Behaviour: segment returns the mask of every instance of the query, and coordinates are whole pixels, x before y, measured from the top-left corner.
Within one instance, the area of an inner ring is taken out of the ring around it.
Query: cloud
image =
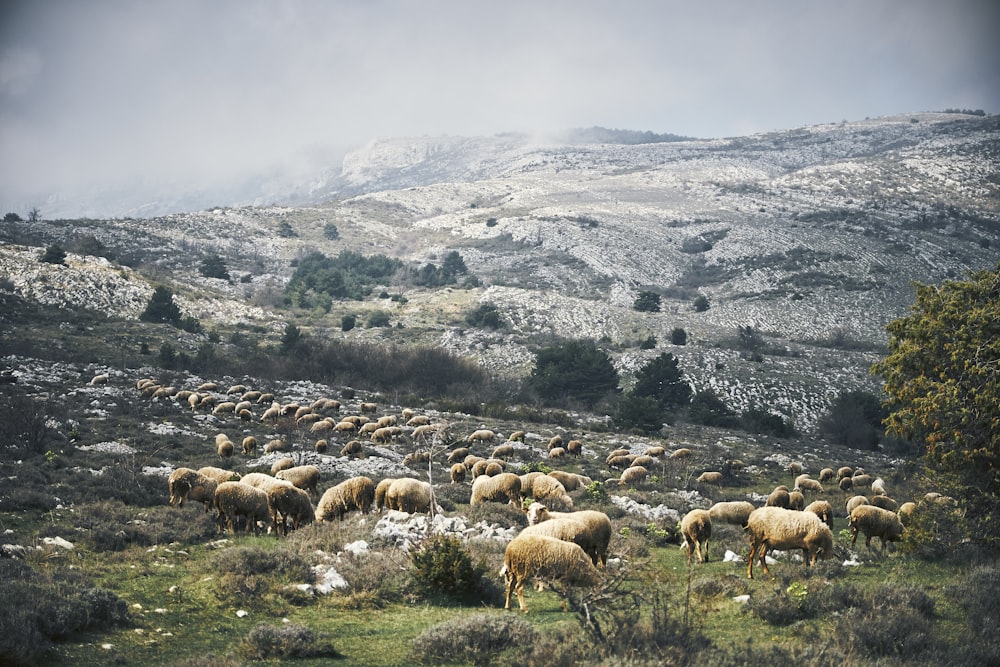
[[[43,62],[41,56],[36,52],[30,49],[16,47],[5,49],[0,56],[0,95],[7,96],[21,96],[27,92],[41,71]]]

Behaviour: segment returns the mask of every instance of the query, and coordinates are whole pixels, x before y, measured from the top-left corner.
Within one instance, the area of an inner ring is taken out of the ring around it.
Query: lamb
[[[646,479],[648,475],[648,471],[645,467],[639,466],[630,466],[623,470],[618,481],[619,485],[623,487],[627,486],[634,485]]]
[[[583,444],[582,440],[574,439],[567,443],[565,448],[567,453],[574,456],[578,456],[582,454]]]
[[[242,478],[239,473],[225,469],[211,466],[206,466],[199,469],[197,472],[205,476],[213,479],[218,483],[229,481],[238,481]]]
[[[483,475],[475,478],[472,487],[470,505],[475,505],[490,501],[497,502],[507,501],[514,505],[518,505],[521,489],[521,481],[519,476],[513,473],[502,473],[493,477]]]
[[[530,579],[555,580],[567,585],[580,585],[589,586],[596,585],[600,580],[599,573],[582,548],[571,542],[566,542],[544,535],[521,534],[514,538],[507,546],[501,573],[504,577],[506,586],[506,598],[505,609],[510,609],[512,593],[517,593],[520,611],[526,614],[527,608],[523,593],[524,584]]]
[[[692,560],[692,556],[696,551],[698,558],[698,562],[708,562],[708,546],[712,530],[712,525],[709,511],[702,509],[695,509],[690,511],[681,520],[681,531],[684,541],[684,545],[687,551],[688,562],[689,566]]]
[[[218,483],[214,479],[189,468],[181,467],[173,471],[168,479],[169,505],[182,507],[185,499],[190,499],[204,504],[206,513],[213,500]]]
[[[308,492],[313,496],[318,496],[318,485],[320,478],[320,471],[316,466],[310,465],[301,465],[279,471],[274,475],[278,479],[285,480],[290,482],[295,486]]]
[[[696,483],[721,485],[723,478],[722,473],[717,471],[705,471],[696,479]]]
[[[718,523],[723,523],[745,527],[750,514],[755,508],[753,504],[747,501],[724,501],[713,504],[708,511],[711,521]]]
[[[376,486],[372,479],[365,476],[356,476],[343,481],[325,491],[316,506],[315,517],[317,521],[330,521],[334,519],[342,519],[346,513],[357,510],[364,514],[368,513],[376,499]]]
[[[536,500],[545,502],[550,506],[558,505],[560,509],[569,509],[573,508],[573,502],[562,483],[554,477],[542,474],[531,478],[530,487],[525,487],[522,482],[520,486],[520,496],[525,497],[530,496]]]
[[[832,529],[834,524],[833,506],[827,500],[816,500],[806,506],[803,511],[807,512],[811,512],[815,514]]]
[[[220,459],[228,458],[233,456],[235,449],[235,445],[228,439],[217,445],[217,453]]]
[[[747,530],[751,544],[748,562],[748,578],[753,579],[753,564],[755,556],[759,559],[765,574],[770,574],[765,558],[767,552],[772,549],[802,549],[805,563],[814,565],[818,557],[828,558],[833,555],[833,534],[830,528],[820,520],[818,516],[811,512],[802,512],[776,507],[765,507],[754,510],[748,519]]]
[[[866,538],[866,546],[870,550],[871,537],[877,537],[881,538],[882,550],[884,552],[887,541],[897,541],[901,538],[904,528],[897,514],[891,511],[872,505],[863,505],[856,508],[850,513],[849,526],[852,536],[852,548],[855,544],[859,532],[864,533]]]
[[[245,518],[247,531],[258,532],[258,521],[265,522],[270,521],[270,514],[267,492],[240,481],[241,482],[224,482],[218,486],[213,503],[218,511],[217,522],[220,531],[224,530],[223,525],[227,525],[231,534],[235,534],[239,518]]]
[[[546,506],[538,502],[534,502],[525,510],[530,527],[547,522],[552,519],[562,519],[575,521],[583,524],[587,529],[583,532],[578,532],[573,540],[583,548],[586,553],[590,555],[594,564],[606,564],[608,551],[613,529],[610,519],[605,513],[595,510],[585,510],[569,512],[550,512]]]
[[[388,508],[412,514],[417,513],[425,513],[430,511],[432,496],[432,490],[430,484],[413,478],[401,478],[393,481],[386,491],[385,501]]]
[[[592,478],[582,475],[565,471],[555,470],[548,473],[549,476],[559,481],[563,486],[567,492],[574,491],[581,488],[586,488],[593,484]],[[522,481],[522,490],[523,488],[523,479]]]
[[[288,520],[292,521],[292,529],[297,530],[300,526],[313,522],[315,515],[311,500],[306,492],[295,487],[275,486],[267,492],[269,510],[273,529],[276,535],[288,535]]]
[[[452,483],[462,483],[466,480],[467,471],[465,467],[462,463],[453,463],[450,469],[450,478]]]
[[[258,442],[254,436],[246,436],[242,441],[241,445],[244,456],[254,456],[256,453]]]
[[[469,443],[482,443],[487,442],[492,443],[495,438],[495,434],[492,430],[486,429],[480,429],[475,431],[467,437],[466,441]]]
[[[884,479],[880,478],[876,478],[871,485],[871,490],[874,495],[887,495]]]
[[[912,502],[905,502],[898,508],[897,515],[904,526],[908,524],[916,507],[916,503]]]
[[[549,450],[548,455],[547,455],[549,459],[561,459],[565,457],[566,453],[566,449],[562,447],[556,447]]]

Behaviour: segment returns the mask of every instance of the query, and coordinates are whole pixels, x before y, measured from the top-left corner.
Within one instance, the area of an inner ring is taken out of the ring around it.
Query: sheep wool
[[[306,491],[314,496],[318,495],[318,484],[320,480],[320,471],[316,466],[310,465],[302,465],[293,467],[278,471],[274,476],[278,479],[285,480],[290,482],[295,486]]]
[[[689,511],[681,520],[681,531],[687,553],[689,566],[693,555],[697,552],[698,562],[708,562],[708,546],[712,530],[711,518],[709,511],[702,509],[696,509]]]
[[[430,511],[432,496],[432,490],[430,484],[413,478],[401,478],[392,482],[386,492],[386,506],[391,509],[412,514],[417,513],[426,513]]]
[[[214,503],[218,512],[217,521],[220,532],[227,526],[230,533],[234,535],[240,519],[245,519],[245,531],[258,533],[258,522],[268,522],[270,518],[270,512],[268,504],[268,494],[262,490],[241,482],[225,482],[219,485],[215,493]]]
[[[600,574],[581,547],[571,542],[566,542],[544,535],[521,534],[514,538],[507,546],[501,573],[504,577],[506,586],[506,596],[505,609],[510,609],[512,594],[516,593],[520,610],[524,613],[528,612],[523,592],[525,583],[531,579],[559,581],[564,584],[590,586],[597,584],[600,580]]]
[[[828,558],[833,555],[833,535],[831,529],[815,514],[771,506],[756,509],[750,515],[746,529],[750,542],[750,551],[748,561],[748,578],[753,578],[753,565],[755,557],[759,559],[765,574],[770,574],[765,558],[768,551],[772,549],[802,549],[806,565],[815,564],[818,557]]]
[[[212,466],[206,466],[199,469],[197,472],[213,479],[218,483],[229,481],[238,481],[242,478],[239,473],[229,470]]]
[[[367,515],[375,501],[376,491],[376,486],[372,479],[365,476],[356,476],[343,481],[325,491],[317,504],[315,511],[315,517],[317,521],[330,521],[334,519],[343,519],[344,515],[351,511],[357,511]]]
[[[288,521],[291,520],[293,530],[297,530],[300,526],[310,523],[314,520],[314,510],[310,498],[306,492],[296,487],[276,486],[267,491],[269,511],[271,519],[273,530],[276,535],[288,535]]]
[[[756,509],[754,505],[747,501],[722,501],[714,504],[708,511],[711,520],[716,523],[723,523],[745,527],[750,514]]]
[[[450,478],[452,483],[462,483],[466,480],[467,470],[463,464],[456,462],[450,467]]]
[[[553,519],[569,520],[580,523],[585,529],[581,532],[576,532],[572,541],[580,545],[591,558],[594,565],[601,564],[606,564],[608,551],[613,532],[613,528],[609,517],[605,513],[595,510],[585,510],[569,512],[550,512],[546,506],[534,501],[526,510],[529,528],[546,523]],[[553,535],[562,539],[566,539],[558,535]]]
[[[470,505],[476,505],[485,502],[509,502],[517,506],[521,491],[521,481],[519,476],[513,473],[501,473],[492,477],[483,475],[475,478],[472,487]]]
[[[833,530],[834,518],[832,505],[827,500],[816,500],[807,505],[803,511],[807,512],[811,512],[815,514],[826,524]]]
[[[904,530],[904,526],[896,513],[873,505],[861,505],[851,512],[849,520],[849,526],[852,536],[852,548],[855,544],[859,532],[864,534],[866,538],[866,547],[871,550],[871,537],[880,537],[883,552],[888,541],[898,541],[901,537]]]

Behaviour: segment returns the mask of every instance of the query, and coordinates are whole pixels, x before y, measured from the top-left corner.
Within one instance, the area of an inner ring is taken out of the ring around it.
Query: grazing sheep
[[[294,460],[289,457],[283,457],[274,462],[271,467],[271,476],[277,476],[278,472],[292,468],[295,464]]]
[[[280,406],[275,406],[273,405],[265,410],[260,419],[260,423],[273,422],[277,422],[279,417],[281,416],[281,411]]]
[[[213,500],[217,485],[216,480],[190,468],[181,467],[173,471],[168,479],[169,505],[182,507],[185,499],[203,503],[207,512]]]
[[[110,376],[107,374],[99,374],[94,376],[91,380],[89,384],[92,385],[101,385],[109,383]]]
[[[264,473],[255,472],[244,475],[239,482],[248,485],[266,491],[276,485],[294,486],[288,481],[284,480],[280,480],[270,475]]]
[[[519,442],[524,443],[526,432],[522,430],[518,430],[511,433],[508,438],[508,442]]]
[[[283,452],[288,450],[288,444],[283,440],[279,438],[277,439],[272,439],[265,444],[264,453]]]
[[[833,479],[836,473],[833,469],[829,467],[824,467],[820,472],[818,478],[819,482],[824,482]]]
[[[470,455],[469,449],[465,447],[461,447],[453,450],[449,453],[447,460],[448,464],[460,463],[464,462],[465,458]]]
[[[874,495],[887,495],[885,485],[885,481],[881,478],[876,478],[871,484],[871,490]]]
[[[480,458],[470,469],[473,479],[486,475],[486,469],[490,462],[489,460]]]
[[[804,469],[803,465],[798,462],[793,462],[788,465],[788,471],[794,475],[798,475],[803,473]]]
[[[385,478],[378,483],[375,488],[374,497],[375,507],[378,512],[382,512],[386,507],[386,496],[388,489],[395,480],[395,478]]]
[[[312,432],[311,428],[316,424],[321,423],[329,423],[328,419],[317,413],[310,412],[295,419],[297,425],[304,428],[306,425],[310,425],[310,432]]]
[[[453,463],[450,469],[450,478],[452,483],[463,483],[465,480],[467,475],[467,471],[464,465],[460,463]]]
[[[556,447],[549,450],[547,456],[550,459],[561,459],[565,457],[566,453],[565,448],[561,447]]]
[[[867,474],[855,474],[852,478],[852,488],[855,490],[870,488],[874,478]]]
[[[635,485],[645,480],[648,475],[648,471],[645,467],[639,466],[630,466],[623,470],[618,481],[619,486],[623,487]]]
[[[476,465],[487,460],[483,458],[469,453],[462,462],[468,470],[473,473],[474,478],[475,474]],[[479,468],[481,470],[480,474],[485,471],[485,464]]]
[[[724,501],[713,504],[708,511],[711,520],[716,523],[723,523],[745,527],[750,514],[756,508],[753,504],[747,501]]]
[[[789,502],[788,509],[799,511],[803,510],[805,506],[805,501],[804,496],[799,490],[792,490],[789,494]]]
[[[491,443],[494,442],[495,434],[492,430],[486,429],[480,429],[475,431],[467,437],[466,441],[469,443],[477,443],[481,444],[487,442]]]
[[[583,475],[559,470],[555,470],[548,473],[549,476],[559,481],[563,486],[567,492],[574,491],[581,488],[587,488],[594,482],[591,478]],[[523,477],[522,479],[522,490],[523,488]]]
[[[548,445],[549,450],[559,447],[563,447],[564,443],[562,436],[558,434],[550,438]]]
[[[358,429],[358,435],[367,435],[371,437],[375,432],[380,430],[376,422],[367,422],[361,425]]]
[[[426,442],[427,440],[431,440],[439,434],[445,435],[446,426],[443,424],[428,424],[424,425],[419,425],[414,428],[410,434],[412,439]]]
[[[503,567],[500,572],[504,576],[506,587],[505,609],[510,609],[512,594],[516,593],[521,611],[526,614],[527,608],[523,593],[524,584],[530,579],[554,580],[567,585],[579,585],[590,586],[595,585],[601,580],[597,570],[582,548],[571,542],[566,542],[549,536],[528,534],[515,537],[506,547]]]
[[[873,495],[870,500],[870,504],[880,508],[895,512],[898,510],[898,503],[894,500],[884,495]]]
[[[228,458],[233,456],[235,449],[234,443],[227,439],[217,445],[217,453],[220,459]]]
[[[325,418],[313,423],[310,427],[309,432],[312,434],[326,434],[332,431],[336,431],[337,424],[330,418]]]
[[[513,473],[502,473],[493,477],[483,475],[475,478],[472,485],[470,505],[475,505],[487,502],[502,502],[506,501],[518,506],[521,489],[521,481],[519,476]]]
[[[585,533],[578,533],[573,541],[579,544],[592,559],[594,564],[605,565],[613,529],[610,519],[605,513],[595,510],[584,510],[569,512],[550,512],[546,506],[538,502],[534,502],[525,510],[530,527],[547,522],[552,519],[566,519],[578,522],[587,527]]]
[[[359,458],[364,454],[363,444],[358,440],[350,440],[340,449],[340,456],[344,457]]]
[[[696,479],[696,483],[707,484],[721,485],[723,478],[723,473],[716,471],[705,471]]]
[[[852,477],[854,473],[854,469],[848,466],[844,466],[837,469],[837,477],[838,481],[846,477]]]
[[[217,523],[220,531],[224,531],[224,526],[228,526],[229,532],[234,535],[240,518],[246,519],[245,525],[247,532],[258,533],[258,521],[267,523],[270,519],[270,513],[267,492],[240,481],[241,482],[225,482],[219,485],[215,493],[214,503],[218,512]]]
[[[753,565],[755,557],[759,559],[765,574],[770,574],[765,558],[768,551],[772,549],[802,549],[806,565],[815,564],[817,557],[830,558],[833,554],[833,535],[831,530],[815,513],[790,510],[778,507],[763,507],[755,510],[750,515],[746,529],[750,540],[750,551],[748,561],[748,578],[753,578]]]
[[[274,394],[265,392],[257,398],[256,403],[259,404],[272,403],[274,400]]]
[[[372,479],[365,476],[356,476],[343,481],[325,491],[316,506],[315,517],[317,521],[330,521],[334,519],[343,519],[344,515],[351,511],[360,511],[363,515],[368,513],[376,499],[376,486]]]
[[[258,442],[254,436],[247,436],[242,440],[241,445],[242,451],[245,456],[254,456],[256,453]]]
[[[839,488],[843,491],[846,492],[853,490],[853,479],[851,476],[847,476],[840,479],[838,483]]]
[[[657,462],[653,457],[643,454],[634,457],[631,462],[631,466],[639,466],[649,468],[655,465]]]
[[[687,448],[680,448],[671,453],[669,458],[673,460],[680,460],[688,458],[692,456],[691,450]]]
[[[406,454],[401,463],[406,466],[411,466],[420,465],[429,462],[430,458],[430,453],[426,451],[417,451]]]
[[[410,408],[402,408],[400,415],[404,420],[408,420],[415,416],[416,412]]]
[[[535,479],[546,474],[539,471],[532,471],[521,475],[520,474],[521,487],[524,497],[530,496],[530,491]]]
[[[429,426],[431,423],[430,417],[425,415],[418,415],[408,418],[406,422],[405,421],[406,426],[412,427]]]
[[[524,497],[531,497],[538,501],[544,501],[549,508],[557,505],[557,509],[570,510],[573,506],[573,502],[562,483],[557,479],[548,475],[542,474],[531,478],[530,487],[526,488],[521,482],[520,495]]]
[[[362,413],[373,413],[377,411],[378,407],[376,403],[372,402],[362,402],[359,406],[359,411]]]
[[[824,489],[819,481],[806,477],[801,476],[796,479],[796,489],[799,491],[812,491],[820,493],[824,493]]]
[[[869,504],[868,500],[865,496],[859,495],[855,495],[847,500],[845,504],[847,516],[849,516],[854,509],[859,506]]]
[[[274,476],[278,479],[285,480],[290,482],[295,486],[314,496],[318,495],[318,485],[320,478],[320,471],[316,466],[310,465],[301,465],[278,471]]]
[[[228,414],[235,413],[236,406],[235,402],[228,401],[217,404],[215,408],[211,411],[213,415]]]
[[[786,487],[780,486],[774,489],[768,496],[765,504],[766,506],[777,507],[788,509],[790,502],[790,494]]]
[[[496,446],[490,456],[491,458],[502,459],[508,459],[514,457],[514,446],[507,444]]]
[[[432,491],[430,484],[413,478],[401,478],[393,481],[387,490],[385,500],[386,506],[390,509],[412,514],[429,512],[431,507]]]
[[[317,454],[323,454],[327,452],[329,444],[327,439],[318,439],[315,444],[315,450]]]
[[[498,475],[504,471],[505,467],[503,463],[490,459],[486,461],[486,465],[484,470],[484,474],[489,477],[493,477]]]
[[[250,390],[242,393],[240,397],[240,402],[251,402],[258,401],[262,395],[261,391],[254,390]]]
[[[916,507],[916,503],[912,502],[905,502],[898,508],[897,515],[904,526],[908,524]]]
[[[567,443],[565,448],[567,453],[574,456],[578,456],[582,454],[583,442],[577,439],[573,439]]]
[[[619,457],[627,457],[630,453],[629,449],[619,448],[608,453],[605,460],[606,464],[610,465],[613,460]]]
[[[702,509],[695,509],[690,511],[681,520],[681,531],[688,558],[688,564],[691,564],[693,554],[697,552],[699,562],[708,562],[708,546],[712,530],[712,525],[709,511]]]
[[[199,469],[197,472],[205,476],[213,479],[218,483],[229,481],[238,481],[242,478],[239,473],[229,470],[212,466],[206,466]]]
[[[864,533],[866,538],[866,546],[870,550],[871,537],[877,537],[881,538],[882,551],[884,552],[887,541],[897,541],[901,538],[904,527],[896,513],[873,505],[861,505],[852,511],[849,518],[849,526],[852,536],[852,548],[855,544],[859,532]]]
[[[610,469],[623,470],[627,468],[631,465],[632,459],[631,455],[619,455],[607,459],[606,463]]]
[[[269,509],[273,530],[276,535],[288,535],[288,521],[291,520],[293,530],[297,530],[300,526],[310,523],[314,520],[315,515],[311,500],[306,492],[296,487],[276,486],[267,491]]]
[[[353,421],[344,419],[335,424],[332,429],[334,432],[341,433],[353,433],[359,430],[359,425]],[[318,425],[320,422],[317,422]]]
[[[379,418],[376,422],[378,427],[381,428],[397,425],[397,417],[394,415],[386,415]]]
[[[833,530],[834,518],[833,507],[827,500],[816,500],[807,505],[802,511],[814,513]]]
[[[193,393],[188,397],[187,401],[192,411],[196,410],[201,400],[201,396],[197,393]]]
[[[644,454],[656,458],[664,458],[666,455],[666,451],[664,447],[656,445],[658,446],[650,446],[645,450]]]
[[[230,387],[226,392],[227,395],[241,394],[246,393],[247,389],[243,384],[238,384]]]

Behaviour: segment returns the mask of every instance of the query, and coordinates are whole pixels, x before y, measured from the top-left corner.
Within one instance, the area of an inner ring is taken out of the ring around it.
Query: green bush
[[[206,257],[202,259],[199,268],[199,272],[203,277],[207,277],[228,280],[231,278],[224,260],[219,255],[215,254]]]
[[[49,245],[40,260],[41,262],[59,265],[65,265],[66,251],[58,245]]]
[[[671,332],[671,343],[674,345],[681,346],[686,345],[687,341],[687,332],[682,328],[676,327]]]
[[[478,603],[480,599],[481,583],[485,570],[482,564],[475,564],[464,548],[460,540],[445,536],[432,536],[411,552],[412,572],[415,591],[426,597],[436,598],[440,596],[464,603]]]
[[[468,325],[477,327],[497,329],[503,328],[504,324],[503,320],[496,305],[491,303],[484,303],[466,315],[465,320]]]
[[[633,309],[640,312],[660,312],[661,308],[661,296],[655,292],[649,291],[641,291],[636,298],[633,304]]]
[[[544,399],[556,401],[577,400],[591,406],[618,388],[619,377],[607,353],[590,340],[570,340],[538,350],[536,356],[536,362],[528,381],[531,387]]]
[[[525,620],[506,614],[493,614],[482,613],[457,618],[433,626],[423,631],[413,640],[412,657],[421,664],[459,664],[488,665],[502,653],[508,653],[505,657],[513,663],[523,661],[523,654],[531,650],[539,636],[533,626]]]

